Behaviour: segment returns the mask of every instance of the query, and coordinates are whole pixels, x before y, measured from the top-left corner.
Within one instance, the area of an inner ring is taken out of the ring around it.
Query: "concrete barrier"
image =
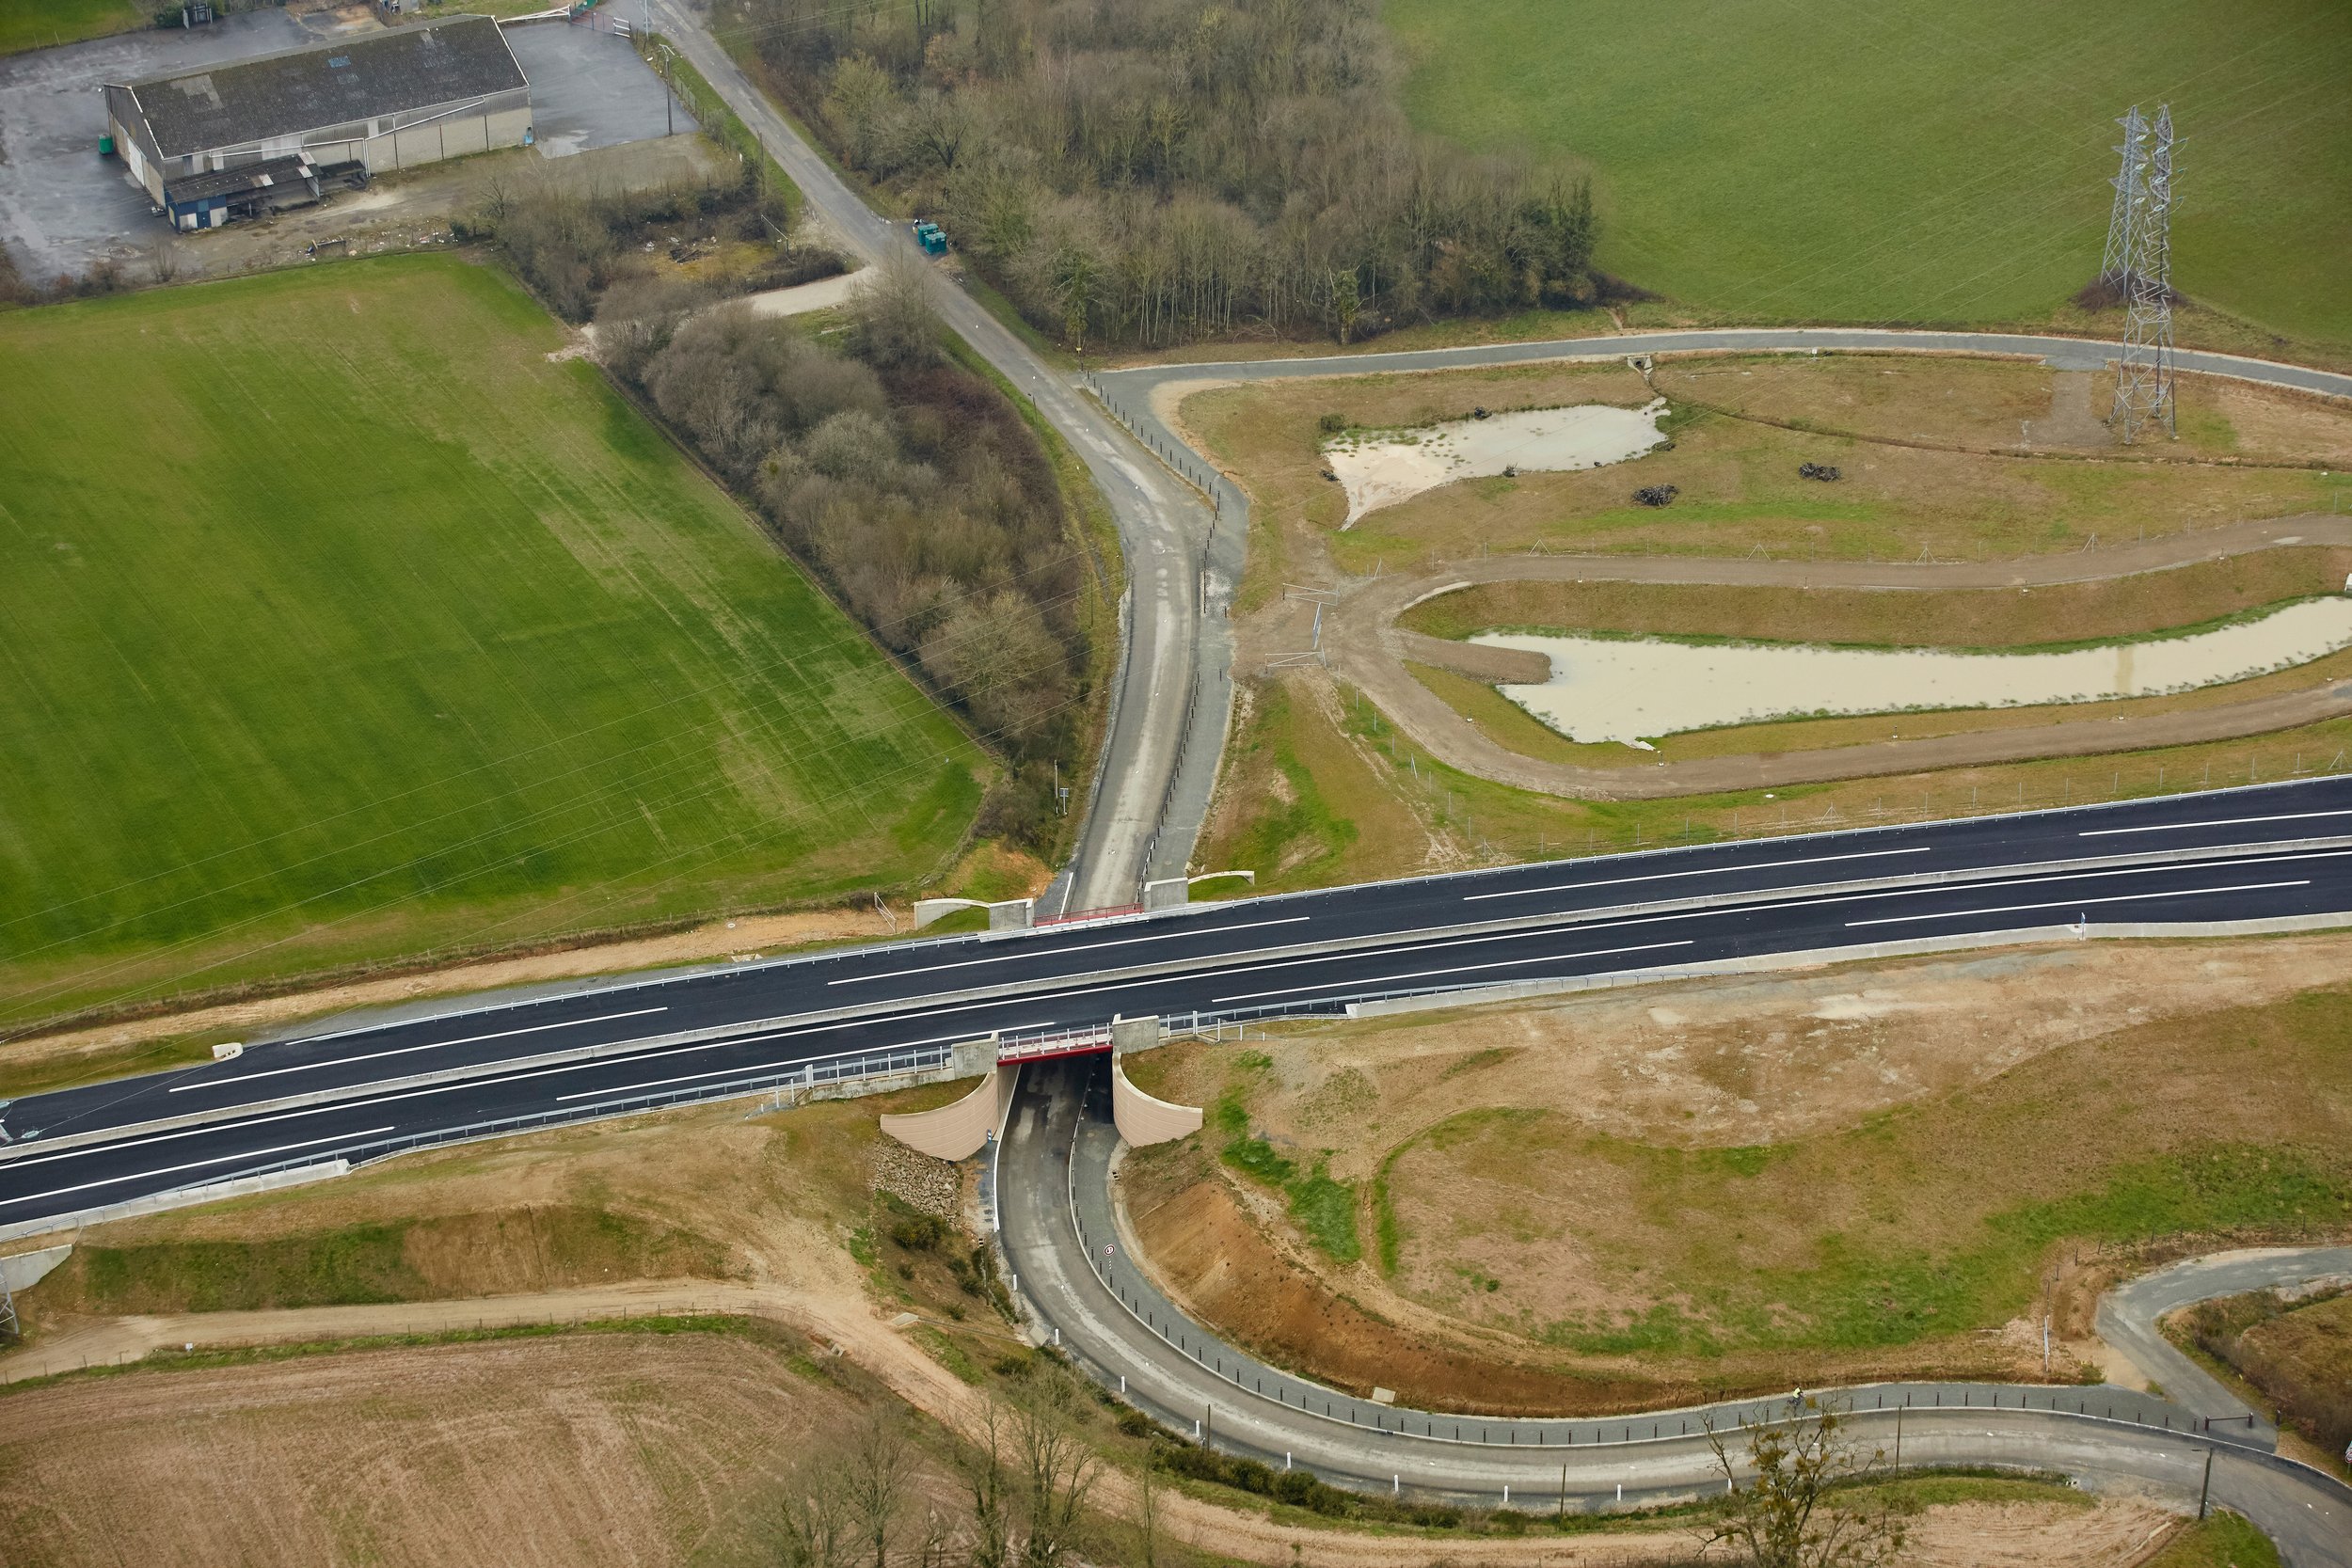
[[[230,1119],[239,1119],[340,1101],[378,1096],[472,1078],[514,1073],[611,1055],[737,1036],[787,1025],[803,1025],[893,1014],[903,1004],[879,1001],[425,1071],[393,1079],[157,1118],[134,1124],[0,1146],[0,1161]],[[1769,889],[1730,895],[1696,895],[1592,908],[1571,915],[1541,914],[1463,923],[1413,933],[1422,937],[1495,934],[1541,927],[1567,927],[1688,910],[1716,910],[1785,900],[1796,892],[1818,897],[1895,887],[1955,885],[2032,871],[2045,875],[2115,865],[2153,865],[2224,854],[2242,855],[2352,847],[2352,834],[2279,841],[2258,846],[2172,849],[2147,854],[2087,857]],[[1260,960],[1362,951],[1389,945],[1395,937],[1386,934],[1257,950]],[[1096,979],[1142,979],[1216,966],[1221,959],[1195,958],[1104,970]],[[2254,929],[2310,929],[2347,922],[2329,914],[2269,926],[2236,922],[2206,933],[2185,927],[2147,927],[2171,935],[2233,934]],[[1029,986],[1016,981],[938,994],[934,1002],[974,1002],[1025,994]],[[1839,960],[1808,954],[1762,960],[1763,967]],[[1884,956],[1898,950],[1882,946],[1841,950],[1855,958]],[[1950,945],[1998,945],[2002,937],[1967,938]],[[2132,934],[2134,927],[2112,926],[2096,928],[2101,936]],[[1448,993],[1426,1006],[1461,1006],[1460,993]],[[1661,972],[1639,971],[1641,978],[1614,983],[1646,983]],[[1905,945],[1900,951],[1941,950]]]
[[[1203,1124],[1203,1109],[1162,1101],[1136,1087],[1124,1073],[1121,1058],[1135,1052],[1157,1047],[1163,1039],[1158,1018],[1135,1020],[1120,1019],[1113,1025],[1112,1079],[1113,1119],[1122,1140],[1130,1147],[1137,1148],[1179,1139],[1200,1131]]]
[[[12,1293],[27,1290],[66,1259],[72,1249],[72,1243],[68,1243],[36,1250],[0,1258],[0,1284]]]
[[[914,1150],[942,1160],[961,1161],[985,1147],[1010,1099],[1018,1067],[999,1066],[996,1036],[957,1045],[946,1078],[953,1079],[980,1075],[983,1081],[961,1100],[928,1112],[881,1116],[880,1130]]]
[[[2229,922],[2169,923],[2121,923],[2085,927],[2060,925],[1773,954],[1572,977],[1536,980],[1348,1004],[1348,1018],[1376,1018],[1411,1012],[1478,1006],[1580,992],[1729,975],[1759,974],[1949,953],[1990,947],[2079,940],[2212,940],[2314,931],[2352,927],[2352,913],[2325,913]]]

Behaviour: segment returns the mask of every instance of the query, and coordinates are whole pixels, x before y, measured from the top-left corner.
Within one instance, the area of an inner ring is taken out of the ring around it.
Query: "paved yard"
[[[206,29],[131,34],[0,58],[0,240],[26,280],[43,285],[62,275],[80,275],[101,257],[127,261],[145,256],[167,234],[144,191],[131,182],[120,161],[98,154],[105,121],[100,86],[194,65],[216,63],[316,41],[318,35],[281,10],[238,14]],[[610,35],[549,23],[509,30],[509,39],[532,86],[540,153],[555,157],[664,135],[664,88],[624,41]],[[679,108],[674,117],[677,131],[692,131],[695,122]]]

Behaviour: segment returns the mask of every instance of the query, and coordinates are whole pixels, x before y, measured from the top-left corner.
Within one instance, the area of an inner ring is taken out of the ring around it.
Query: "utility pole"
[[[2198,1518],[2201,1523],[2207,1516],[2214,1455],[2214,1449],[2209,1446],[2206,1451]]]

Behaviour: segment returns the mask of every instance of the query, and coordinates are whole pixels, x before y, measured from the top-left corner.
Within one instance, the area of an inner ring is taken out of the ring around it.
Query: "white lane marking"
[[[181,1130],[123,1141],[77,1147],[50,1153],[27,1156],[9,1162],[5,1168],[12,1169],[103,1153],[112,1153],[136,1147],[243,1129],[315,1114],[351,1102],[343,1101],[227,1122],[211,1122]]]
[[[1050,956],[1093,951],[1161,941],[1169,935],[1208,935],[1307,922],[1312,917],[1303,916],[1258,921],[1219,927],[1177,927],[1145,936],[1055,948]],[[1003,961],[1003,954],[966,960],[830,980],[828,986],[865,983],[876,980],[930,974]]]
[[[2074,909],[2081,905],[2148,901],[2162,898],[2178,898],[2249,891],[2260,891],[2310,886],[2309,879],[2294,880],[2114,895],[1980,909],[1904,915],[1847,922],[1848,928],[1890,924],[2054,909]]]
[[[1215,998],[1219,1003],[1288,995],[1298,995],[1347,986],[1376,985],[1391,981],[1431,977],[1491,969],[1645,952],[1692,945],[1693,940],[1680,940],[1610,949],[1491,962],[1315,985],[1289,990],[1250,993]]]
[[[628,1085],[614,1085],[556,1097],[559,1102],[625,1093],[628,1091],[733,1074],[757,1073],[786,1067],[801,1066],[804,1063],[780,1062],[762,1065],[752,1065]],[[871,1048],[874,1052],[903,1050],[930,1044],[961,1041],[973,1037],[966,1033],[910,1041],[899,1041]],[[1009,1026],[999,1034],[1054,1027],[1055,1020]],[[806,1058],[803,1062],[812,1062],[835,1058]],[[868,1053],[844,1053],[843,1054],[863,1054]]]
[[[407,1054],[420,1052],[644,1016],[667,1011],[667,1006],[655,1006],[577,1020],[573,1020],[324,1060],[262,1071],[236,1073],[174,1085],[167,1091],[173,1093],[230,1086],[260,1079]]]
[[[1818,864],[1931,852],[1933,847],[1914,847],[1793,859],[1764,863],[1711,867],[1466,895],[1464,902],[1575,891],[1659,880]]]
[[[336,1134],[257,1150],[249,1150],[134,1174],[104,1179],[6,1199],[9,1205],[43,1200],[109,1185],[143,1180],[199,1168],[242,1161],[314,1147],[324,1143],[346,1143],[395,1130],[393,1124],[358,1132]]]
[[[2198,829],[2259,824],[2328,817],[2352,816],[2352,809],[2321,811],[2190,822],[2185,822],[2083,831],[2077,834],[2082,837],[2110,836],[2158,832],[2191,831]]]
[[[475,1088],[612,1065],[617,1061],[646,1060],[675,1054],[764,1041],[769,1039],[987,1009],[1012,999],[993,998],[964,1004],[726,1038],[578,1061],[523,1072],[463,1079],[398,1093],[339,1101],[259,1120],[276,1120]],[[1567,930],[1587,931],[1732,914],[1742,916],[1847,902],[1953,891],[1954,884],[1932,884],[1918,887],[1767,903],[1739,905],[1720,910],[1681,911],[1600,922],[1569,920],[1517,931],[1483,934],[1443,941],[1363,950],[1363,956],[1378,956],[1462,945],[1470,942],[1556,934]],[[1962,884],[1967,887],[2007,886],[2162,870],[2198,869],[2224,865],[2352,856],[2352,849],[2182,863]],[[1103,985],[1052,990],[1047,996],[1063,999],[1130,990],[1164,983],[1166,976],[1148,976]],[[1330,961],[1336,955],[1326,954],[1223,970],[1225,975]],[[97,1145],[37,1158],[65,1158],[129,1146],[123,1145]],[[221,1123],[190,1132],[219,1131]],[[246,1126],[252,1121],[226,1125]]]

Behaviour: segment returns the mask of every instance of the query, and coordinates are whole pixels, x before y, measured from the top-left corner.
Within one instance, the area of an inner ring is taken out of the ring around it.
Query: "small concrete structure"
[[[0,1285],[12,1293],[26,1291],[66,1259],[72,1250],[72,1243],[68,1243],[0,1258]]]
[[[917,899],[914,905],[916,929],[921,929],[958,911],[965,909],[983,909],[989,912],[989,930],[1025,929],[1033,926],[1034,898],[1024,898],[992,903],[979,900],[956,897]]]
[[[1152,1049],[1163,1043],[1157,1017],[1136,1020],[1116,1019],[1113,1025],[1112,1075],[1113,1119],[1124,1143],[1133,1148],[1176,1140],[1200,1131],[1203,1124],[1203,1109],[1161,1101],[1137,1088],[1126,1078],[1120,1059],[1137,1051]]]
[[[974,1090],[953,1103],[926,1112],[880,1117],[881,1131],[919,1152],[948,1161],[961,1161],[984,1148],[1001,1120],[1018,1073],[1018,1065],[998,1065],[998,1038],[993,1035],[984,1039],[962,1043],[954,1047],[946,1079],[983,1076]]]
[[[1249,870],[1228,870],[1147,881],[1144,885],[1143,907],[1147,911],[1184,906],[1189,902],[1189,890],[1192,885],[1208,880],[1238,877],[1254,886],[1255,873]]]

